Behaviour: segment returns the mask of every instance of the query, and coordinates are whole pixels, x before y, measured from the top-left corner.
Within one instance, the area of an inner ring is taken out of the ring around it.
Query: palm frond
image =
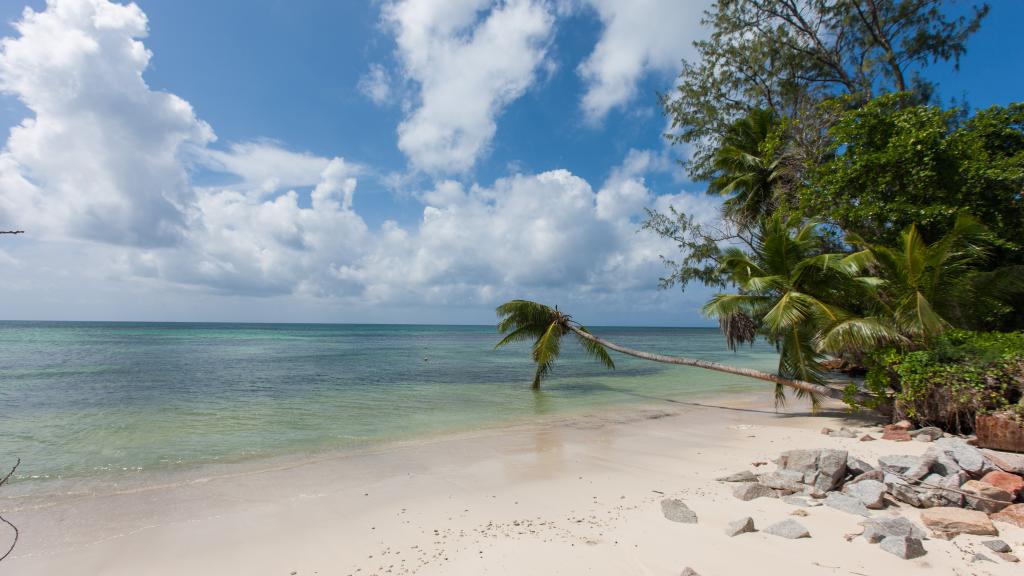
[[[615,365],[613,360],[603,345],[588,339],[582,337],[577,334],[577,340],[587,354],[589,356],[598,360],[607,368],[614,370]],[[585,327],[581,325],[576,328],[585,333],[590,334],[589,330]]]

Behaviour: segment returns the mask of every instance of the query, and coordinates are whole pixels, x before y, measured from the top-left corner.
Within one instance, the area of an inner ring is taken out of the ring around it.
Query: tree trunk
[[[650,361],[701,368],[765,381],[783,385],[797,390],[820,395],[825,397],[842,400],[845,396],[843,391],[832,387],[799,380],[792,380],[770,373],[752,369],[731,366],[709,361],[651,353],[632,349],[613,343],[583,331],[574,326],[570,326],[571,330],[579,336],[621,353]],[[856,392],[853,397],[859,404],[863,404],[874,397],[862,392]]]

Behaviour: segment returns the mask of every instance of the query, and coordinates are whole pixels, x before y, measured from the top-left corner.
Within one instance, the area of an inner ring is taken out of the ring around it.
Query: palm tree
[[[723,214],[741,224],[748,225],[756,222],[771,211],[777,204],[777,192],[784,176],[784,168],[780,155],[775,152],[777,146],[774,140],[778,132],[779,120],[771,110],[755,109],[729,127],[712,159],[714,174],[708,186],[708,193],[728,196],[723,205]]]
[[[839,353],[850,348],[857,349],[899,339],[898,335],[879,319],[857,315],[836,303],[856,301],[863,285],[875,283],[872,279],[852,276],[849,266],[843,266],[843,255],[820,253],[824,242],[818,225],[812,222],[800,224],[777,214],[761,222],[750,253],[734,247],[724,249],[720,265],[727,278],[738,287],[738,293],[722,293],[713,297],[702,309],[705,314],[719,321],[731,350],[760,336],[776,346],[780,353],[778,373],[783,378],[821,384],[825,382],[822,361],[826,353]],[[784,403],[784,384],[776,385],[776,402]],[[818,396],[811,391],[809,398],[815,407],[818,402]],[[797,396],[801,397],[809,393],[797,387]]]
[[[541,380],[548,375],[561,350],[561,338],[571,331],[589,355],[597,359],[608,368],[614,368],[614,363],[607,350],[613,350],[630,356],[657,362],[707,369],[757,379],[792,388],[806,394],[821,395],[839,399],[842,395],[841,391],[820,384],[782,377],[778,375],[746,368],[735,367],[709,361],[650,353],[625,347],[595,336],[586,328],[558,309],[527,300],[512,300],[496,308],[499,318],[498,330],[506,336],[494,347],[496,348],[515,342],[533,339],[532,354],[537,369],[532,386],[534,390],[539,390]]]
[[[879,279],[869,290],[877,317],[885,318],[890,327],[903,335],[908,343],[924,347],[951,325],[950,319],[964,304],[964,299],[985,298],[1000,289],[1012,291],[1021,285],[1021,266],[1010,266],[979,274],[976,269],[989,257],[988,233],[985,227],[973,217],[962,215],[956,219],[952,228],[940,239],[930,244],[925,241],[915,225],[909,225],[900,235],[897,245],[889,246],[870,243],[855,234],[848,235],[847,242],[861,249],[843,259],[842,265],[851,273],[870,273]]]

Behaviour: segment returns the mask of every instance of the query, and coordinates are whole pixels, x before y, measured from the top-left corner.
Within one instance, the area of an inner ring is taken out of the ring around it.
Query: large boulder
[[[989,484],[1007,492],[1015,499],[1024,491],[1024,479],[1020,476],[999,470],[994,470],[982,477],[981,481]]]
[[[1024,528],[1024,504],[1013,504],[998,512],[991,515],[991,519]]]
[[[925,505],[922,500],[923,492],[900,477],[891,474],[887,474],[884,479],[884,483],[892,496],[898,500],[919,508]]]
[[[861,481],[849,482],[843,486],[842,492],[856,499],[869,509],[880,509],[884,507],[884,499],[887,489],[884,483],[876,480],[869,479]]]
[[[967,494],[964,495],[968,506],[973,509],[988,513],[998,512],[1013,502],[1013,496],[1006,491],[985,482],[974,480],[970,480],[963,484],[960,489]]]
[[[903,474],[908,470],[917,466],[920,460],[919,456],[907,455],[888,455],[880,456],[878,460],[880,469],[888,473],[896,473]]]
[[[871,514],[865,504],[855,497],[837,492],[829,492],[824,500],[824,504],[829,507],[849,513],[870,518]]]
[[[985,513],[979,511],[948,507],[936,507],[921,511],[921,522],[934,532],[935,536],[948,539],[960,534],[987,535],[998,535],[998,531]]]
[[[836,487],[845,476],[848,453],[844,450],[824,449],[817,450],[792,450],[783,452],[778,461],[779,473],[784,474],[800,474],[802,483],[812,487],[819,492],[824,493]]]
[[[934,447],[942,451],[953,459],[960,468],[975,477],[979,477],[985,472],[994,468],[979,449],[967,443],[965,439],[955,437],[937,439]]]
[[[1017,454],[986,449],[981,449],[982,454],[999,469],[1013,474],[1024,475],[1024,454]]]

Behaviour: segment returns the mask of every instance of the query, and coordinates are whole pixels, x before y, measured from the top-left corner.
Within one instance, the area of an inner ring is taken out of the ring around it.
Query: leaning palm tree
[[[548,375],[561,350],[561,338],[570,333],[574,335],[587,353],[609,368],[614,368],[614,363],[607,351],[612,350],[634,357],[657,362],[701,368],[765,381],[792,388],[806,394],[822,395],[834,398],[842,398],[842,391],[821,384],[787,378],[771,373],[745,368],[730,366],[710,361],[651,353],[624,347],[594,335],[584,326],[573,320],[571,316],[555,308],[527,300],[512,300],[498,307],[497,312],[500,319],[497,329],[507,335],[494,347],[496,348],[515,342],[533,340],[532,355],[537,367],[533,382],[533,390],[539,390],[541,380]]]
[[[780,124],[777,116],[771,110],[755,109],[746,116],[737,120],[729,127],[712,159],[714,174],[708,186],[708,193],[727,197],[722,206],[724,215],[741,224],[750,225],[771,212],[778,202],[777,195],[785,173],[785,167],[775,141]]]

